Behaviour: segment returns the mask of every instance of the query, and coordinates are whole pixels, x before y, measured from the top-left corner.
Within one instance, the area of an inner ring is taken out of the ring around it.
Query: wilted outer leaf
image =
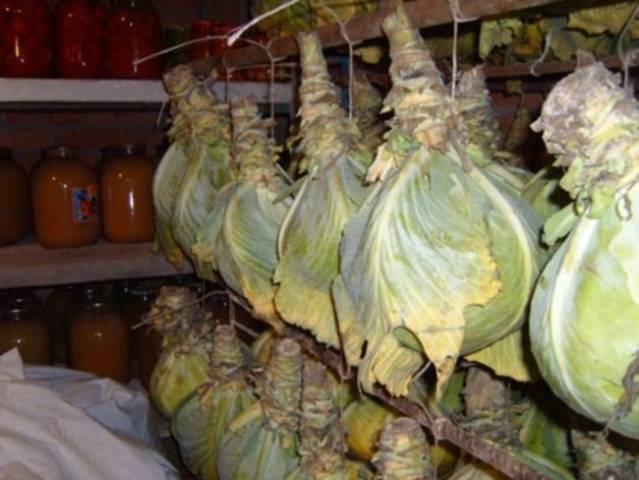
[[[487,347],[472,354],[464,356],[467,360],[477,362],[487,366],[493,370],[497,375],[508,377],[520,382],[530,382],[536,380],[538,376],[537,369],[531,354],[529,345],[524,343],[524,339],[521,330],[517,330]]]
[[[549,416],[543,409],[539,407],[536,400],[531,403],[530,408],[523,413],[521,420],[523,424],[519,434],[519,440],[525,449],[547,459],[560,467],[570,470],[573,466],[571,448],[569,444],[569,431],[563,426],[556,422],[554,418],[563,414],[566,421],[565,412],[553,408],[552,400],[541,405],[554,409],[550,412],[554,417]],[[544,401],[543,395],[540,401]]]
[[[152,374],[150,388],[150,393],[154,403],[165,417],[171,417],[179,403],[196,388],[207,380],[209,364],[208,352],[203,347],[195,346],[187,351],[181,351],[178,344],[171,348],[165,348],[156,365]]]
[[[629,20],[633,10],[636,6],[636,2],[622,2],[615,4],[579,10],[569,13],[568,27],[581,30],[589,34],[594,35],[600,34],[608,32],[614,35],[618,35]],[[639,23],[635,20],[630,26],[628,31],[632,38],[639,38]]]
[[[385,27],[390,36],[394,87],[386,101],[395,109],[395,123],[368,176],[384,180],[369,195],[363,207],[346,227],[341,253],[341,272],[334,286],[334,296],[347,357],[351,363],[357,363],[366,339],[366,354],[359,367],[359,379],[365,390],[378,380],[397,396],[406,394],[411,378],[425,360],[417,351],[408,351],[399,335],[406,331],[414,336],[418,346],[437,368],[439,395],[459,356],[484,347],[510,332],[520,324],[536,272],[535,232],[525,215],[534,213],[515,193],[495,184],[484,175],[469,156],[481,155],[481,149],[463,151],[449,138],[448,117],[452,109],[438,73],[417,32],[410,30],[403,15],[387,19]]]
[[[550,152],[560,154],[556,163],[569,167],[560,184],[577,200],[571,209],[578,214],[573,230],[546,267],[538,283],[531,306],[530,329],[533,352],[543,376],[555,393],[573,409],[597,422],[608,422],[625,390],[621,381],[636,355],[639,335],[639,302],[636,260],[638,247],[639,223],[635,214],[623,215],[639,209],[639,190],[635,182],[639,149],[639,108],[629,92],[619,87],[619,78],[609,72],[599,63],[578,70],[557,84],[544,105],[541,118],[534,126],[544,130],[543,137]],[[635,407],[629,414],[608,424],[611,429],[632,438],[639,438],[639,410]]]
[[[198,234],[198,240],[193,250],[204,270],[217,269],[227,285],[238,294],[246,298],[251,305],[256,317],[278,328],[281,323],[273,304],[275,289],[272,279],[277,261],[276,243],[279,227],[290,205],[290,199],[285,199],[277,203],[274,202],[286,188],[286,184],[275,166],[276,156],[273,140],[268,138],[267,131],[268,124],[260,118],[255,104],[247,99],[238,99],[233,102],[232,110],[233,124],[233,156],[239,168],[238,178],[219,193],[204,226]]]
[[[506,18],[502,19],[486,20],[481,22],[479,42],[479,55],[481,59],[486,59],[494,48],[509,45],[513,42],[514,37],[522,26],[522,22],[516,18]]]
[[[183,258],[183,253],[173,235],[172,226],[172,221],[174,202],[178,189],[181,180],[189,160],[185,153],[183,144],[174,142],[164,155],[154,174],[153,187],[153,195],[156,231],[155,247],[163,252],[167,260],[177,268],[181,266]]]
[[[553,167],[546,167],[540,171],[527,183],[522,191],[522,195],[538,213],[544,221],[559,211],[569,203],[570,199],[566,192],[559,187],[559,179],[561,175],[561,171]]]
[[[366,166],[371,162],[371,155],[360,143],[360,134],[355,125],[348,121],[340,106],[336,89],[330,81],[318,38],[315,33],[299,37],[303,75],[300,91],[304,162],[309,171],[297,196],[283,223],[279,234],[278,247],[280,260],[274,278],[279,285],[275,298],[275,306],[286,321],[311,331],[317,339],[332,346],[339,346],[335,316],[330,291],[331,283],[338,271],[339,244],[345,223],[361,205],[366,191],[362,183]]]

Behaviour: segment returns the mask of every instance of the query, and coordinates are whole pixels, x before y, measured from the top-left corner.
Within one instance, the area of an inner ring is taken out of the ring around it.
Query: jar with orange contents
[[[53,351],[54,359],[62,363],[67,363],[67,328],[69,321],[69,316],[73,310],[73,306],[78,296],[78,291],[73,285],[64,285],[56,288],[47,296],[44,308],[45,316],[49,329]]]
[[[75,369],[90,372],[102,377],[107,377],[122,383],[128,383],[131,376],[131,370],[129,328],[128,323],[122,314],[118,312],[111,298],[103,296],[85,302],[70,322],[68,343],[70,366]]]
[[[21,240],[26,236],[30,228],[30,206],[28,178],[23,168],[13,158],[13,151],[9,148],[0,148],[0,245],[7,245]]]
[[[100,237],[100,224],[98,190],[98,180],[95,171],[80,158],[74,149],[64,146],[57,146],[46,149],[43,154],[43,158],[34,168],[31,174],[31,191],[34,229],[38,242],[47,248],[77,247],[92,244]]]
[[[51,364],[51,351],[48,330],[43,318],[43,312],[40,303],[31,293],[25,292],[10,291],[2,302],[2,307],[0,311],[0,354],[17,347],[24,362],[36,364]]]
[[[139,325],[151,308],[159,290],[163,282],[156,280],[139,281],[129,287],[123,303],[123,310],[131,328],[138,326],[133,332],[134,336],[133,349],[138,369],[138,377],[145,388],[149,390],[151,375],[162,351],[162,336],[151,324]]]
[[[152,185],[155,165],[152,159],[146,156],[144,146],[111,146],[103,148],[103,159],[100,177],[100,192],[102,209],[103,231],[106,238],[112,242],[121,243],[127,243],[151,241],[155,233],[152,193]]]

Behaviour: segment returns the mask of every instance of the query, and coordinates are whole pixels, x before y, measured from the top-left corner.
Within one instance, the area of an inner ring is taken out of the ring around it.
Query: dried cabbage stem
[[[161,288],[160,292],[151,309],[144,317],[144,323],[150,323],[161,334],[165,337],[168,337],[179,332],[188,330],[201,315],[202,313],[197,305],[197,298],[194,292],[185,287],[166,286]]]
[[[326,368],[321,364],[307,359],[304,365],[303,377],[304,384],[302,396],[302,407],[300,433],[301,443],[299,449],[302,469],[314,479],[315,475],[336,473],[342,470],[345,465],[344,457],[346,450],[344,439],[344,434],[340,420],[340,413],[332,394],[332,388]]]
[[[165,74],[163,78],[163,84],[168,93],[171,104],[171,115],[172,119],[171,126],[168,133],[170,139],[174,142],[185,138],[188,134],[190,120],[187,114],[188,108],[188,95],[194,90],[198,83],[191,68],[182,65],[172,69]]]
[[[390,73],[393,81],[393,86],[385,101],[387,108],[392,108],[396,114],[393,123],[408,135],[412,135],[422,143],[426,148],[439,146],[447,136],[449,131],[451,101],[440,74],[418,30],[413,28],[403,7],[399,7],[394,15],[389,16],[384,22],[383,28],[389,39],[391,59]],[[374,180],[377,175],[369,173],[369,179]]]
[[[300,114],[301,118],[302,148],[306,158],[324,158],[328,156],[321,153],[344,144],[338,139],[345,133],[347,121],[345,113],[340,106],[340,99],[338,93],[329,76],[326,62],[322,52],[322,45],[316,33],[310,33],[298,36],[302,71],[302,82],[299,90],[301,102]],[[314,165],[303,165],[304,169],[309,170]]]
[[[261,118],[256,104],[248,98],[239,98],[231,101],[231,115],[233,127],[233,142],[232,153],[234,160],[240,164],[236,166],[239,170],[239,180],[244,181],[250,181],[264,183],[278,174],[275,164],[277,160],[277,148],[273,138],[269,137],[268,132],[273,122]]]
[[[215,329],[213,335],[211,355],[211,378],[215,381],[221,383],[225,383],[232,380],[236,374],[246,368],[247,364],[246,358],[242,351],[240,342],[233,327],[229,325],[218,325]]]
[[[265,373],[265,379],[261,387],[260,397],[265,418],[272,428],[284,428],[291,432],[297,431],[299,420],[299,404],[301,396],[301,378],[303,359],[301,352],[301,348],[297,342],[289,339],[285,339],[278,343]]]
[[[429,462],[428,451],[428,446],[424,432],[416,421],[407,417],[401,417],[387,424],[382,432],[379,442],[379,449],[372,460],[378,472],[375,479],[382,480],[422,480],[434,478],[434,472]]]

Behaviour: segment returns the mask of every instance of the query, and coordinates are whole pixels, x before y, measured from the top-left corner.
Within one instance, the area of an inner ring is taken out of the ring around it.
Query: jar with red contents
[[[193,44],[190,48],[192,60],[221,55],[230,48],[237,48],[234,46],[229,48],[226,42],[226,38],[222,38],[236,27],[232,25],[203,19],[192,21],[191,28],[191,40],[200,39],[209,36],[219,36],[221,37]],[[224,76],[224,68],[220,66],[219,73]],[[233,79],[240,77],[236,71],[232,76]]]
[[[109,75],[114,78],[151,79],[161,76],[162,66],[160,56],[134,66],[134,61],[143,58],[160,50],[162,45],[162,30],[159,17],[150,3],[145,0],[116,0],[114,7],[107,19],[107,59]]]
[[[0,75],[10,77],[48,77],[51,73],[53,61],[52,34],[52,24],[51,13],[47,3],[43,0],[0,0]]]
[[[61,0],[56,6],[54,15],[55,33],[55,47],[56,67],[58,75],[65,78],[98,78],[106,76],[106,24],[107,10],[99,0]]]
[[[203,19],[199,19],[192,22],[191,27],[191,39],[195,40],[209,36],[223,36],[229,33],[234,27],[231,25]],[[194,60],[213,56],[221,54],[227,49],[226,38],[218,38],[204,41],[191,45],[191,56]]]

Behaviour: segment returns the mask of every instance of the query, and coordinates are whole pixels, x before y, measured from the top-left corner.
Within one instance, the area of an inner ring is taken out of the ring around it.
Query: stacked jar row
[[[96,170],[83,161],[75,149],[64,146],[45,148],[42,158],[33,168],[29,177],[21,166],[13,160],[11,149],[0,149],[0,245],[7,245],[21,240],[30,232],[31,222],[38,242],[46,248],[78,247],[95,243],[102,233],[110,242],[125,243],[152,241],[154,234],[154,216],[152,198],[152,185],[155,163],[152,159],[146,156],[144,147],[128,146],[103,148],[103,158],[100,168]]]
[[[109,13],[100,0],[60,0],[56,5],[52,15],[46,0],[0,0],[0,27],[3,33],[0,37],[0,75],[11,77],[47,77],[52,75],[55,66],[58,75],[67,78],[158,78],[161,73],[161,60],[157,58],[139,64],[135,61],[158,51],[162,46],[162,30],[159,17],[149,2],[142,0],[115,0],[113,8]]]
[[[89,284],[81,286],[59,286],[48,294],[43,303],[32,291],[21,289],[0,292],[0,354],[12,348],[17,347],[24,362],[34,364],[60,364],[125,383],[135,375],[147,389],[152,372],[161,350],[161,336],[148,324],[141,324],[145,314],[149,311],[160,287],[168,282],[189,286],[202,294],[204,286],[196,280],[189,277],[165,281],[159,279],[122,282],[115,284]],[[225,296],[213,296],[208,306],[217,311],[217,316],[223,318],[228,310]]]

